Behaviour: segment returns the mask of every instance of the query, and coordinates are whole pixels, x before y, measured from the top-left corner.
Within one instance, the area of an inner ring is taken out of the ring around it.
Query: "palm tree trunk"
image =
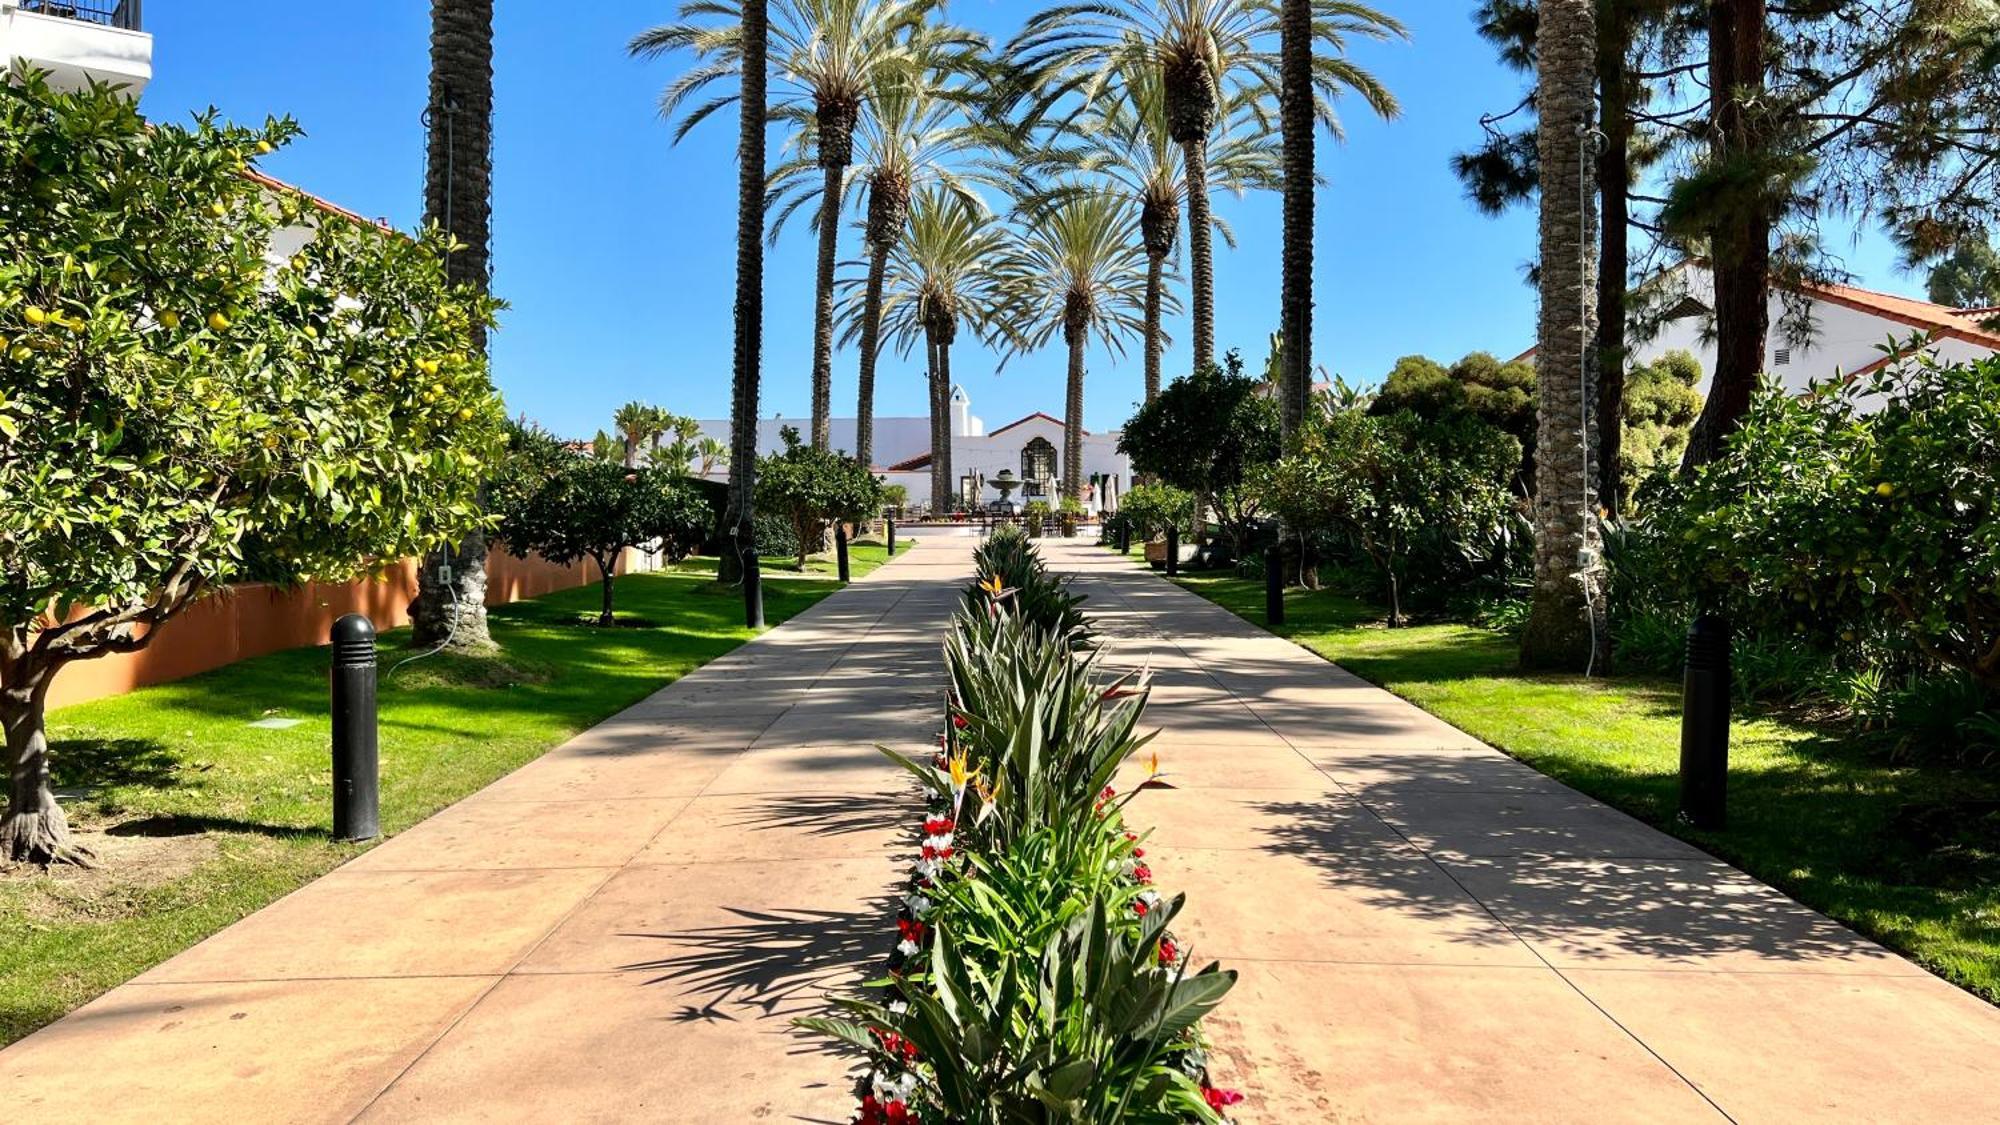
[[[1595,201],[1584,199],[1582,130],[1590,125],[1595,75],[1595,0],[1541,0],[1538,42],[1538,156],[1543,176],[1539,216],[1540,303],[1537,362],[1536,548],[1533,599],[1522,639],[1522,661],[1525,667],[1581,671],[1603,662],[1608,640],[1597,573],[1583,565],[1586,554],[1594,558],[1599,538],[1594,513],[1588,512],[1589,458],[1582,434],[1595,354],[1595,248],[1588,225],[1595,219]]]
[[[1149,251],[1145,297],[1144,385],[1146,402],[1151,403],[1157,396],[1161,387],[1163,348],[1162,302],[1164,283],[1164,255]]]
[[[1207,136],[1205,132],[1183,142],[1189,238],[1193,357],[1193,368],[1199,372],[1214,363],[1213,276],[1211,246],[1212,227],[1206,171]]]
[[[1283,233],[1281,302],[1280,397],[1281,436],[1287,449],[1304,423],[1310,387],[1314,206],[1314,157],[1312,63],[1312,0],[1283,0],[1281,12],[1281,117],[1284,180],[1282,225]]]
[[[952,390],[951,357],[952,340],[949,334],[938,343],[938,406],[937,425],[940,437],[933,454],[934,462],[939,466],[944,493],[948,505],[955,507],[958,496],[952,454],[951,394]]]
[[[946,416],[948,408],[947,395],[940,370],[939,356],[944,348],[931,329],[926,329],[926,345],[927,373],[930,410],[930,448],[931,490],[930,505],[934,516],[947,511],[947,492],[944,474],[943,450],[948,445]]]
[[[1604,507],[1615,514],[1622,508],[1622,428],[1627,326],[1626,287],[1629,264],[1630,160],[1631,133],[1629,59],[1633,21],[1626,0],[1615,0],[1602,6],[1597,71],[1606,144],[1598,165],[1598,189],[1600,200],[1600,270],[1598,282],[1598,397],[1595,420],[1597,444],[1597,492]]]
[[[1084,362],[1085,333],[1080,327],[1065,331],[1068,344],[1068,370],[1065,414],[1063,496],[1080,502],[1084,477],[1083,454]]]
[[[425,191],[425,219],[446,229],[460,245],[445,258],[446,275],[453,284],[488,289],[491,203],[493,0],[433,0]],[[426,647],[447,643],[459,649],[491,648],[485,608],[487,545],[483,534],[473,533],[457,544],[430,553],[419,568],[417,596],[410,605],[413,644]],[[483,352],[487,346],[484,328],[475,328],[473,345]]]
[[[830,163],[825,166],[822,203],[819,219],[812,384],[811,446],[823,450],[830,447],[830,421],[832,368],[833,294],[838,242],[839,218],[844,178],[844,164]]]
[[[871,255],[862,312],[856,424],[856,461],[865,468],[872,466],[872,430],[874,390],[886,261],[891,246],[883,243],[871,246]]]
[[[1714,222],[1711,266],[1715,292],[1716,366],[1707,400],[1691,434],[1682,465],[1687,468],[1715,459],[1747,410],[1763,365],[1769,326],[1771,204],[1767,198],[1738,199]],[[1717,164],[1740,166],[1758,158],[1767,144],[1765,112],[1758,104],[1764,80],[1767,13],[1765,0],[1718,0],[1710,5],[1710,89],[1714,91],[1712,143]]]
[[[741,552],[754,549],[754,502],[761,347],[764,202],[768,16],[766,0],[744,0],[741,25],[738,216],[730,459],[727,521],[734,530],[738,552],[725,553],[718,576],[725,581],[738,581],[743,571]]]

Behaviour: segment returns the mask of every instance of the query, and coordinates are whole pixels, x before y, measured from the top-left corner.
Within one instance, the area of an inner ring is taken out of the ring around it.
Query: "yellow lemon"
[[[440,370],[440,365],[438,361],[434,359],[420,359],[415,362],[417,367],[424,375],[434,375]]]
[[[458,412],[458,416],[461,421],[470,421],[474,416],[474,412],[469,408],[463,408]]]
[[[1876,486],[1875,490],[1878,496],[1887,497],[1892,496],[1896,488],[1892,483],[1886,482],[1882,482]]]
[[[213,202],[208,206],[208,210],[211,215],[218,218],[225,216],[228,210],[226,205],[221,199]]]
[[[256,151],[260,154],[268,154],[274,151],[275,146],[266,140],[258,140],[256,147]]]
[[[306,338],[316,340],[319,334],[316,328],[311,325],[305,325],[302,331]]]
[[[24,319],[31,325],[39,326],[47,322],[49,318],[48,312],[40,307],[31,305],[25,308],[23,312]]]
[[[25,362],[32,356],[33,350],[24,344],[15,344],[7,352],[10,358],[17,362]]]
[[[210,312],[206,318],[206,325],[213,331],[220,332],[230,327],[230,320],[222,312]]]
[[[180,314],[171,310],[167,310],[160,313],[158,317],[159,324],[168,329],[177,329],[181,322]]]
[[[276,450],[280,444],[280,440],[276,434],[267,434],[264,439],[263,443],[266,448]]]

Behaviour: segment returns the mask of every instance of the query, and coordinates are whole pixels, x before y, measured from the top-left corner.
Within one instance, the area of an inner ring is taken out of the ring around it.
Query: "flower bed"
[[[799,1022],[867,1053],[871,1067],[859,1087],[859,1123],[1220,1122],[1239,1095],[1209,1086],[1199,1021],[1235,983],[1235,974],[1212,963],[1198,970],[1169,928],[1184,902],[1156,891],[1143,835],[1128,819],[1135,792],[1119,795],[1111,786],[1118,769],[1151,739],[1136,732],[1149,693],[1145,675],[1110,676],[1100,666],[1079,596],[1047,571],[1021,532],[1002,528],[977,553],[979,580],[949,628],[944,648],[949,684],[944,728],[933,760],[917,761],[883,750],[921,780],[927,795],[919,855],[897,916],[888,972],[872,998],[839,1001],[842,1015]]]

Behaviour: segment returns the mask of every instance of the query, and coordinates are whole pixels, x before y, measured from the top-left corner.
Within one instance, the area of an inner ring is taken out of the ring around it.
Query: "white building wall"
[[[49,71],[52,84],[65,89],[81,89],[90,80],[125,86],[127,95],[138,98],[152,76],[152,36],[142,31],[127,30],[84,19],[50,15],[23,9],[19,0],[0,0],[0,59],[23,62],[30,68]]]
[[[1804,392],[1811,383],[1851,374],[1880,362],[1889,343],[1903,344],[1925,330],[1888,316],[1813,296],[1774,292],[1769,299],[1770,330],[1765,348],[1765,369],[1795,393]],[[1654,338],[1634,344],[1632,357],[1636,363],[1650,363],[1672,350],[1685,350],[1698,357],[1703,375],[1697,389],[1706,397],[1717,359],[1712,314],[1699,313],[1667,322]],[[1712,310],[1714,302],[1712,274],[1691,264],[1680,271],[1678,281],[1687,296]],[[1992,355],[1992,349],[1947,336],[1933,342],[1928,349],[1946,361],[1961,361]],[[1790,317],[1794,319],[1802,301],[1806,305],[1810,330],[1804,339],[1790,339],[1786,330]]]

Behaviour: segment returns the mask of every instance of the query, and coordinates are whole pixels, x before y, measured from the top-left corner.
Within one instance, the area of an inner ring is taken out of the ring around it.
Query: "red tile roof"
[[[882,471],[893,472],[903,472],[920,470],[930,467],[933,455],[929,452],[922,454],[888,466]]]
[[[345,217],[359,223],[376,226],[386,230],[391,228],[385,220],[369,220],[356,213],[331,202],[302,188],[253,169],[246,169],[243,174],[249,179],[273,190],[290,194],[320,210]]]

